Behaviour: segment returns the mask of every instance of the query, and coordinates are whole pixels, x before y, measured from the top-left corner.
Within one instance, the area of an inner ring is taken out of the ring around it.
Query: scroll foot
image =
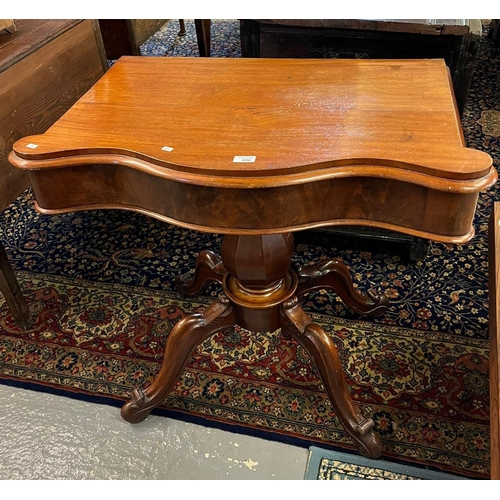
[[[369,290],[367,294],[363,294],[354,288],[352,280],[347,266],[337,259],[336,259],[298,268],[299,284],[297,291],[298,296],[302,296],[315,290],[326,289],[334,291],[347,306],[359,314],[367,316],[379,316],[385,313],[389,304],[389,300],[386,295],[377,293],[373,290]]]
[[[121,417],[131,423],[138,423],[144,420],[154,408],[163,403],[181,374],[190,356],[196,347],[207,338],[219,331],[233,326],[236,322],[233,308],[225,296],[221,295],[218,301],[210,305],[203,313],[199,313],[188,316],[177,323],[168,337],[162,366],[156,380],[146,389],[134,389],[132,397],[121,409]]]
[[[306,350],[313,360],[321,377],[323,384],[337,415],[345,430],[355,442],[358,450],[361,454],[370,458],[379,458],[382,454],[382,446],[380,438],[373,432],[374,424],[373,420],[363,417],[354,404],[349,394],[338,352],[333,341],[319,325],[314,324],[309,316],[304,312],[299,303],[296,296],[281,305],[281,316],[282,330],[293,337]]]
[[[188,295],[196,295],[201,291],[211,282],[216,282],[221,284],[223,275],[225,270],[220,257],[212,251],[204,250],[199,253],[196,261],[194,275],[192,278],[190,273],[177,277],[175,282],[178,289],[182,292]]]

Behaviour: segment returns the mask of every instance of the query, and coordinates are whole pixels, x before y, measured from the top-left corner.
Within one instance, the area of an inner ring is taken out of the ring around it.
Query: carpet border
[[[314,446],[309,447],[309,453],[304,480],[318,480],[318,476],[321,460],[325,458],[338,460],[356,465],[367,465],[365,461],[370,460],[370,464],[375,468],[386,470],[398,474],[402,474],[412,476],[420,479],[435,480],[466,480],[467,478],[429,469],[424,469],[404,464],[386,461],[382,459],[368,459],[359,455],[349,454],[338,451],[333,451]]]

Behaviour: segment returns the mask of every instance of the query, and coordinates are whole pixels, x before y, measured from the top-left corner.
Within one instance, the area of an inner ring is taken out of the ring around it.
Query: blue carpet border
[[[336,460],[346,463],[378,469],[412,477],[417,479],[436,480],[463,480],[467,478],[442,472],[438,472],[430,469],[424,469],[404,464],[391,462],[381,459],[371,459],[358,455],[349,454],[341,452],[328,450],[314,446],[309,447],[310,452],[304,480],[318,480],[318,476],[320,468],[321,462],[324,458],[331,460]],[[364,479],[362,478],[353,478],[356,479]]]

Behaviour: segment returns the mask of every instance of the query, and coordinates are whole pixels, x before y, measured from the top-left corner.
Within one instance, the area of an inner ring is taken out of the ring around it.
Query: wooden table
[[[224,234],[220,256],[205,250],[198,255],[194,276],[177,278],[179,289],[196,295],[208,281],[222,284],[221,297],[203,312],[188,316],[174,327],[167,342],[164,363],[155,381],[146,390],[134,389],[132,399],[122,407],[122,416],[129,422],[140,422],[167,397],[196,346],[213,334],[236,325],[254,331],[281,329],[284,335],[296,339],[313,358],[335,411],[362,454],[378,458],[383,451],[372,420],[361,415],[349,396],[335,342],[301,309],[300,298],[317,289],[332,289],[351,308],[363,315],[383,314],[388,304],[387,298],[374,292],[362,294],[354,288],[346,265],[335,259],[292,270],[293,232],[316,226],[358,224],[386,228],[449,243],[465,242],[474,235],[472,223],[479,192],[495,183],[497,175],[488,154],[465,147],[447,69],[443,60],[340,60],[155,58],[124,57],[67,113],[44,134],[18,140],[9,158],[14,166],[27,170],[41,213],[52,214],[76,210],[120,208],[137,211],[186,228]]]

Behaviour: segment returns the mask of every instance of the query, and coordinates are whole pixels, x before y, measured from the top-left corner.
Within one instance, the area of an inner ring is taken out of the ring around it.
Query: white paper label
[[[37,144],[29,143],[31,144],[27,144],[26,147],[32,149],[34,149],[38,147],[38,145]]]
[[[255,162],[256,160],[256,156],[234,156],[233,161],[233,162],[238,163],[246,163]]]
[[[161,149],[168,152],[172,151],[174,148],[166,146],[163,146]]]

